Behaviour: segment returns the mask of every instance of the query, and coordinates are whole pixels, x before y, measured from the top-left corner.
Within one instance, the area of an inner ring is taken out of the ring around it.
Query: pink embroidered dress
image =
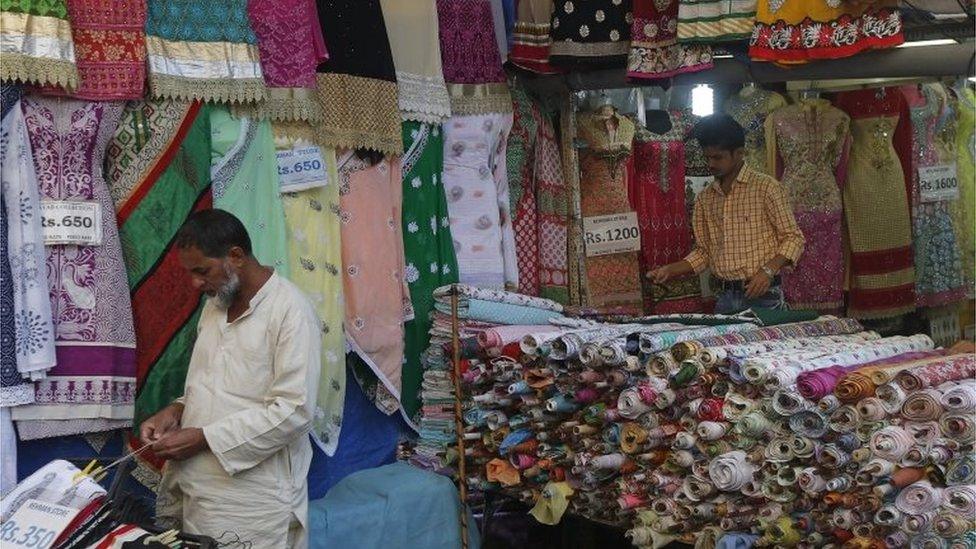
[[[711,47],[705,44],[678,44],[678,0],[634,0],[631,30],[632,39],[627,64],[627,76],[634,78],[667,78],[683,73],[705,70],[713,67]]]
[[[844,260],[842,248],[842,208],[841,188],[846,178],[846,159],[850,141],[850,119],[844,112],[830,105],[827,100],[814,99],[787,106],[773,112],[766,118],[767,166],[779,168],[775,171],[789,193],[797,223],[806,238],[805,250],[796,265],[782,274],[786,302],[796,309],[835,310],[843,307],[844,273]]]
[[[100,207],[102,240],[100,245],[81,245],[67,244],[46,246],[48,281],[56,333],[57,363],[45,379],[35,382],[35,404],[15,408],[14,419],[20,422],[21,439],[99,431],[131,425],[136,384],[135,339],[127,277],[116,222],[114,205],[102,173],[104,153],[122,114],[122,103],[81,101],[38,97],[24,99],[22,103],[29,132],[42,203],[52,201],[79,201]]]
[[[451,101],[451,112],[454,116],[512,112],[512,101],[495,36],[491,0],[438,0],[437,5],[442,63],[444,75]]]

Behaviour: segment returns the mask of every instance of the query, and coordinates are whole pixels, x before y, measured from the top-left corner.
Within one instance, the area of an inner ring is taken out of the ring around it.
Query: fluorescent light
[[[691,94],[692,104],[692,111],[695,116],[707,116],[714,113],[714,91],[708,84],[700,84],[693,89]]]
[[[898,46],[898,48],[917,47],[944,45],[953,45],[958,43],[952,39],[933,39],[931,40],[925,40],[906,42]]]
[[[733,54],[717,54],[712,56],[713,59],[729,59],[733,58]]]

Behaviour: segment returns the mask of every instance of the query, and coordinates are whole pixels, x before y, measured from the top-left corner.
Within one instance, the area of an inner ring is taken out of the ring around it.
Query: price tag
[[[97,246],[102,244],[102,225],[101,206],[98,202],[84,201],[41,201],[42,233],[45,245],[70,244],[90,246]]]
[[[641,247],[640,232],[635,211],[625,213],[586,217],[583,220],[584,239],[586,256],[590,257],[629,252],[639,251]]]
[[[921,202],[934,202],[959,199],[959,191],[956,164],[953,163],[919,168],[919,186]]]
[[[328,185],[328,177],[320,149],[315,146],[309,146],[277,151],[276,155],[278,168],[280,192],[296,192],[312,188]]]
[[[0,546],[5,548],[48,549],[80,510],[56,504],[48,503],[34,499],[30,499],[23,503],[14,515],[0,526]]]
[[[704,190],[706,186],[713,182],[715,178],[711,176],[686,176],[686,182],[685,180],[686,188],[692,189],[693,194],[697,196],[697,194]]]

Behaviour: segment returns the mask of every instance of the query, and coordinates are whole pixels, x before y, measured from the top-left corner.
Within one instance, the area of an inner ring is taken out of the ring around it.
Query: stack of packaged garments
[[[674,540],[706,548],[732,542],[737,547],[921,547],[970,546],[973,529],[974,473],[973,451],[976,402],[976,355],[949,355],[925,335],[883,337],[864,330],[856,320],[829,317],[779,324],[743,316],[678,315],[631,320],[629,324],[608,324],[562,318],[541,326],[506,326],[481,331],[480,346],[464,346],[462,373],[468,487],[503,492],[534,506],[531,513],[542,523],[555,525],[566,511],[628,529],[628,537],[639,547],[661,547]],[[444,397],[441,457],[454,451],[454,428],[447,397],[451,392],[448,355],[439,355],[442,372],[428,371],[431,396]],[[508,342],[517,333],[524,333],[516,346]]]

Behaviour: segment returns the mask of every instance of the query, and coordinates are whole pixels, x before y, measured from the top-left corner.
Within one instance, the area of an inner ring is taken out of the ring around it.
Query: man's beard
[[[238,293],[240,288],[240,279],[236,272],[232,271],[226,263],[223,267],[228,280],[216,291],[214,298],[214,302],[217,307],[222,310],[226,310],[230,307]]]

